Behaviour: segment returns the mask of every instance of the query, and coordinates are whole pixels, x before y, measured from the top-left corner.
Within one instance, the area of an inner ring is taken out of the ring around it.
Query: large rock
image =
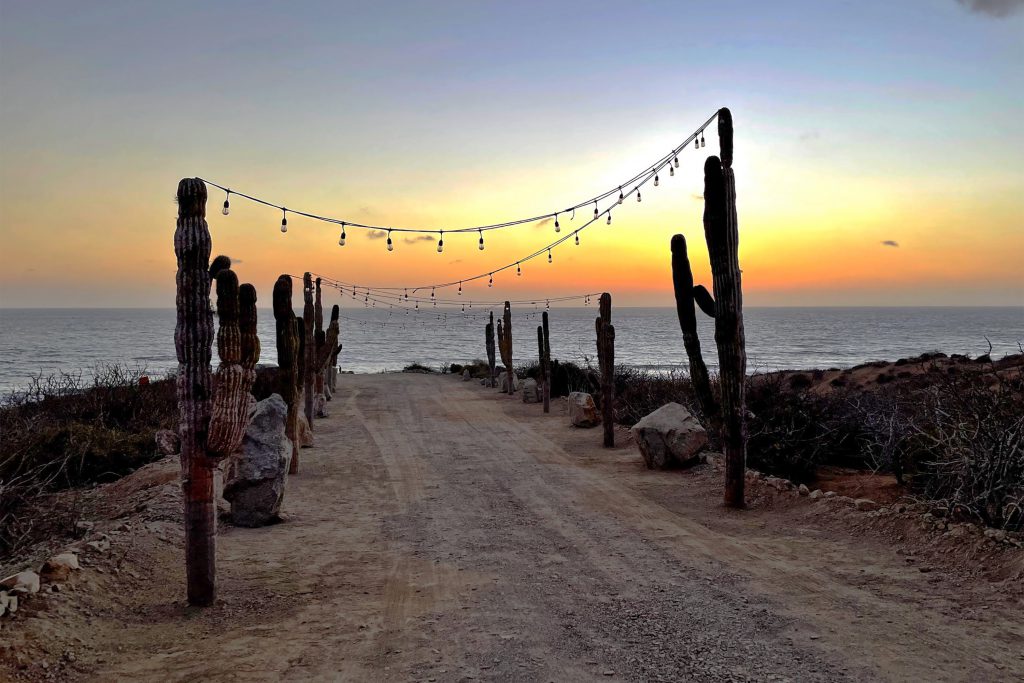
[[[241,453],[232,457],[224,490],[224,498],[231,502],[231,520],[236,525],[250,527],[262,526],[277,521],[285,489],[285,485],[292,452],[292,444],[285,434],[286,404],[278,394],[273,395],[258,403],[256,411],[243,439]]]
[[[698,460],[698,454],[708,443],[707,433],[697,420],[679,403],[669,403],[643,418],[632,427],[631,431],[648,468],[653,469],[664,469],[676,466],[685,466],[695,464]]]
[[[462,376],[462,381],[469,381],[473,378],[472,377],[470,370],[466,367],[463,371]]]
[[[509,390],[509,373],[502,371],[499,375],[496,383],[500,390],[501,391],[507,393]],[[511,375],[512,387],[513,392],[519,389],[520,385],[518,378],[513,374]]]
[[[570,392],[568,399],[568,408],[570,423],[576,427],[593,427],[598,425],[601,421],[595,402],[590,394],[583,392]]]
[[[524,403],[537,403],[541,401],[542,397],[540,387],[537,381],[532,378],[526,378],[522,384],[522,399]]]

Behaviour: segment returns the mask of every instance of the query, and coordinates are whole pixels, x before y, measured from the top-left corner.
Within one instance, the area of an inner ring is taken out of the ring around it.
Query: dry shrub
[[[172,426],[176,418],[176,394],[173,380],[148,381],[143,368],[132,369],[122,366],[107,366],[96,369],[88,381],[79,374],[63,373],[32,378],[28,389],[8,394],[0,408],[0,432],[3,436],[3,448],[0,452],[0,555],[11,553],[56,531],[74,529],[73,510],[59,515],[50,510],[43,516],[35,509],[45,496],[57,491],[116,479],[157,458],[154,436],[156,430]]]

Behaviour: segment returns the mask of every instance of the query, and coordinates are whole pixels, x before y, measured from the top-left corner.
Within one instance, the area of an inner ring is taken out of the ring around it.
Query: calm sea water
[[[990,308],[750,308],[745,311],[749,369],[846,367],[872,360],[891,360],[933,350],[980,355],[988,349],[986,337],[992,342],[995,357],[1018,352],[1018,343],[1024,343],[1024,307]],[[23,387],[30,375],[61,370],[89,373],[97,365],[116,363],[145,368],[156,377],[176,367],[173,339],[175,312],[168,309],[0,309],[0,391]],[[487,310],[475,309],[443,315],[434,308],[411,314],[374,309],[343,308],[341,367],[358,372],[397,370],[414,361],[430,366],[485,357],[483,329]],[[674,308],[619,308],[612,311],[616,332],[616,362],[657,371],[685,367],[685,354]],[[550,311],[552,356],[575,361],[594,358],[594,305],[587,308],[554,308]],[[537,353],[536,328],[540,320],[540,310],[512,310],[516,360],[533,360]],[[264,351],[262,363],[276,363],[272,313],[260,310],[259,331]],[[709,366],[715,358],[712,321],[701,317],[701,340]]]

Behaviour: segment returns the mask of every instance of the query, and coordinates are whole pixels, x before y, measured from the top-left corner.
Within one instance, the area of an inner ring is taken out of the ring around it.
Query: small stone
[[[87,542],[84,546],[94,552],[103,553],[109,551],[110,547],[110,541],[104,538]]]
[[[180,437],[177,432],[167,429],[161,429],[156,432],[155,437],[155,441],[159,452],[164,455],[174,455],[180,453]]]
[[[40,592],[40,576],[35,572],[31,570],[25,570],[16,574],[7,577],[0,581],[0,588],[6,589],[11,592],[32,594]]]
[[[857,510],[864,511],[870,511],[877,510],[879,507],[878,503],[870,499],[862,498],[854,500],[854,506]]]
[[[820,489],[816,489],[809,494],[809,498],[816,501],[823,498],[824,494]]]
[[[541,390],[537,381],[532,378],[526,378],[522,384],[522,401],[525,403],[540,403],[543,399]]]
[[[809,496],[811,492],[808,487],[804,484],[800,484],[798,488],[798,492],[800,496]]]
[[[48,582],[62,581],[67,579],[73,571],[80,569],[78,557],[74,552],[65,552],[52,557],[45,562],[41,569],[42,578]]]
[[[832,498],[837,496],[837,493],[833,491],[828,491],[824,493],[824,497],[827,498]]]

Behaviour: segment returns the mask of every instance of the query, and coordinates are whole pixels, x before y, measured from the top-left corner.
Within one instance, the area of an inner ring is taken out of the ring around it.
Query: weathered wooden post
[[[185,499],[184,508],[187,597],[191,605],[208,606],[214,602],[216,595],[216,510],[214,498],[214,470],[220,460],[239,448],[247,426],[252,398],[250,393],[260,346],[256,334],[255,289],[246,284],[240,294],[237,277],[229,268],[231,260],[219,256],[211,266],[217,271],[218,312],[221,325],[216,339],[221,362],[215,379],[210,367],[214,327],[210,301],[211,267],[210,261],[211,239],[205,216],[207,196],[205,182],[195,177],[180,180],[177,191],[178,215],[174,237],[177,271],[175,347],[179,365],[176,383],[180,421],[182,484]]]
[[[292,304],[292,278],[288,275],[281,275],[275,284],[273,292],[273,306],[276,324],[276,340],[278,359],[277,390],[287,405],[286,436],[292,441],[292,456],[289,468],[289,474],[297,474],[299,462],[299,440],[298,425],[302,379],[299,372],[300,350],[300,342],[296,325],[297,321]]]
[[[543,413],[550,413],[551,380],[551,356],[550,345],[549,316],[547,310],[542,315],[543,347],[542,366],[542,370],[544,378],[543,397]]]
[[[691,267],[688,257],[686,241],[683,235],[678,234],[672,237],[671,244],[673,282],[678,319],[683,336],[684,345],[689,361],[690,377],[698,406],[708,423],[709,429],[716,433],[720,431],[719,408],[711,389],[708,371],[703,358],[696,324],[695,299],[705,313],[714,318],[714,303],[704,286],[694,286]]]
[[[745,401],[746,364],[744,327],[742,313],[741,273],[738,260],[738,225],[734,174],[732,169],[733,151],[733,125],[730,109],[723,108],[718,111],[718,128],[722,158],[710,157],[705,162],[705,208],[704,225],[712,272],[715,309],[715,336],[719,359],[724,450],[726,462],[725,505],[742,509],[745,504],[744,495],[746,440]]]
[[[485,327],[485,345],[488,363],[489,373],[487,386],[493,387],[495,382],[496,362],[495,337],[495,328],[493,311],[491,311],[489,321]]]
[[[340,309],[336,304],[332,309],[331,320],[327,330],[320,330],[316,336],[317,345],[314,371],[321,390],[323,389],[323,381],[329,363],[335,351],[339,332],[339,319]],[[325,398],[322,391],[318,396],[317,417],[327,417]]]
[[[611,296],[607,292],[600,295],[599,302],[599,315],[595,321],[595,326],[597,338],[597,351],[600,375],[601,391],[601,403],[603,430],[603,445],[610,448],[614,446],[614,344],[615,334],[614,327],[611,323]]]
[[[311,273],[305,272],[303,280],[304,307],[303,312],[304,334],[303,333],[304,352],[303,381],[304,411],[310,432],[313,432],[315,355],[314,324],[313,284]]]

